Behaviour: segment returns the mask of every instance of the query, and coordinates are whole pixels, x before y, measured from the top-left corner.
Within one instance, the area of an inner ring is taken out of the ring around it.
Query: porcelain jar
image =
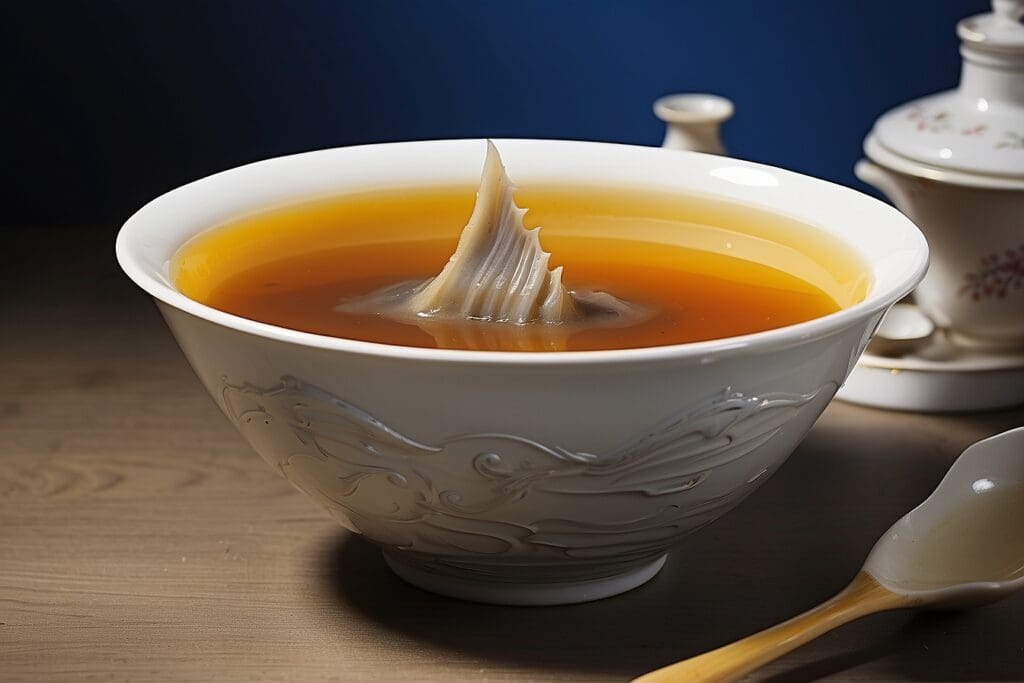
[[[917,305],[959,344],[986,349],[1024,350],[1024,25],[1019,21],[1024,13],[1024,1],[995,0],[992,12],[964,19],[957,27],[963,60],[961,79],[957,88],[915,100],[891,110],[878,119],[863,145],[867,158],[856,164],[857,177],[882,191],[925,232],[931,246],[932,266],[914,295]]]

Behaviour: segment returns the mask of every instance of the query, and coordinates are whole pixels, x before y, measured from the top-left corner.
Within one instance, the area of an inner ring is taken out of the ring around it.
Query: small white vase
[[[657,117],[666,123],[666,134],[662,144],[662,148],[686,150],[723,155],[727,154],[720,137],[720,126],[734,114],[734,105],[729,99],[716,95],[697,93],[684,93],[663,96],[654,102],[654,112]]]

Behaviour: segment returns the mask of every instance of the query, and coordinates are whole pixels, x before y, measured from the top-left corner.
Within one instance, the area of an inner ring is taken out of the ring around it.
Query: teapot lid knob
[[[992,0],[992,5],[993,13],[998,17],[1011,20],[1015,22],[1020,20],[1024,15],[1024,0]]]
[[[1024,14],[1024,0],[992,0],[992,12],[967,18],[961,21],[957,27],[957,33],[965,45],[979,50],[1007,54],[1024,54],[1024,25],[1020,22]]]

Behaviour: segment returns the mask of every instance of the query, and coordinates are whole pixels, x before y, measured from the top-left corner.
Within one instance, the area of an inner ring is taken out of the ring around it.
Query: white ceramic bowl
[[[408,348],[319,336],[246,320],[202,305],[178,293],[169,281],[168,259],[188,238],[230,217],[302,197],[376,188],[444,183],[474,183],[482,160],[482,140],[401,143],[333,149],[259,162],[196,181],[149,202],[125,224],[118,237],[117,255],[126,274],[153,296],[195,372],[222,409],[260,455],[345,525],[383,547],[388,562],[400,576],[427,589],[468,599],[515,604],[552,604],[597,599],[637,586],[656,574],[672,544],[735,506],[777,469],[813,424],[853,366],[885,311],[920,281],[928,263],[926,241],[909,220],[889,206],[849,189],[774,168],[721,157],[643,147],[583,142],[498,140],[509,174],[523,185],[553,181],[626,185],[698,193],[788,214],[836,237],[870,264],[871,283],[865,301],[831,315],[772,331],[707,342],[644,349],[586,352],[508,353]]]

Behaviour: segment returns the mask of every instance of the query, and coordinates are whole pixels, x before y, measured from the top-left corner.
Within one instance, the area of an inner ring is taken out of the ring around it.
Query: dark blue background
[[[659,144],[663,129],[649,109],[653,98],[672,91],[712,91],[734,99],[738,114],[724,129],[726,141],[734,155],[787,167],[859,187],[851,172],[864,135],[877,114],[902,101],[956,84],[959,66],[954,22],[988,7],[984,0],[743,0],[695,2],[512,1],[208,2],[8,2],[0,26],[2,50],[5,201],[3,223],[105,225],[114,228],[146,199],[193,178],[259,158],[324,147],[377,141],[474,136],[556,137]]]

